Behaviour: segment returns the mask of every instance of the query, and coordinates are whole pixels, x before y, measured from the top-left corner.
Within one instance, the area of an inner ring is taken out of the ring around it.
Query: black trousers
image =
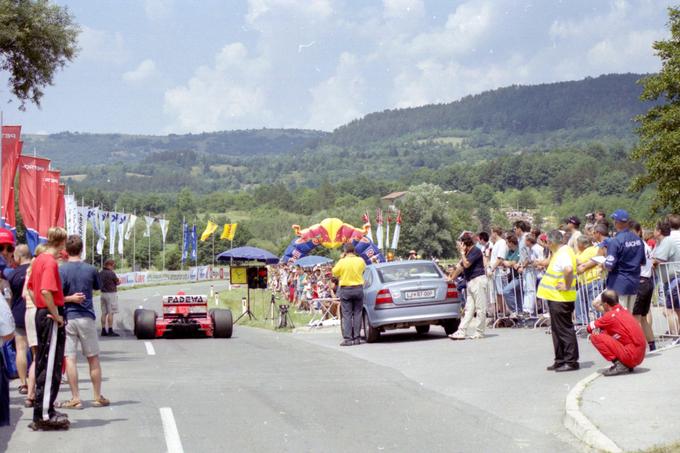
[[[341,302],[342,318],[341,327],[344,340],[360,340],[360,331],[362,319],[363,305],[363,286],[355,287],[340,287],[339,296]]]
[[[38,421],[54,415],[55,411],[54,406],[60,387],[65,344],[65,327],[58,328],[56,323],[46,316],[50,313],[47,309],[37,309],[35,321],[37,332],[38,344],[35,373],[36,379],[36,391],[34,407],[33,420]],[[54,348],[50,352],[53,341],[55,343]],[[48,368],[52,369],[48,377]],[[63,314],[63,310],[59,309],[60,314]]]
[[[558,366],[565,364],[577,364],[579,359],[578,345],[572,318],[575,308],[575,302],[562,302],[548,301],[549,310],[551,321],[551,330],[554,348],[554,364]]]
[[[10,386],[9,381],[6,375],[6,370],[4,354],[0,353],[0,426],[10,426],[10,403],[9,388]]]

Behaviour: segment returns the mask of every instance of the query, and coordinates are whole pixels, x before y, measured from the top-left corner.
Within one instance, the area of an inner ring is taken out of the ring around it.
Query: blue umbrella
[[[216,256],[218,261],[228,261],[232,259],[239,261],[259,261],[264,262],[267,264],[276,264],[280,261],[278,257],[266,250],[249,246],[244,246],[231,249],[221,253]]]
[[[304,268],[310,268],[319,265],[327,264],[333,261],[332,259],[326,257],[315,255],[312,255],[301,258],[294,263],[294,264]]]

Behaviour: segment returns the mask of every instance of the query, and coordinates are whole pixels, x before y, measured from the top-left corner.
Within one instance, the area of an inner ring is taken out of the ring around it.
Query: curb
[[[565,411],[565,415],[563,421],[564,426],[578,439],[590,447],[600,451],[612,453],[619,453],[624,451],[618,446],[595,426],[581,411],[579,402],[583,393],[589,384],[602,375],[597,371],[577,383],[575,387],[570,391],[566,398]]]

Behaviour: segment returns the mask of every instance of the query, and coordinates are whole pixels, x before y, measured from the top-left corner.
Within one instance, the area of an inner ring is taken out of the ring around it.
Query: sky
[[[222,130],[269,128],[307,128],[329,130],[374,111],[453,101],[467,95],[514,84],[531,84],[580,79],[607,73],[659,71],[660,62],[651,48],[653,41],[666,38],[667,7],[673,2],[662,0],[454,0],[445,1],[407,0],[63,0],[56,2],[69,8],[80,28],[78,58],[57,74],[54,86],[46,88],[41,109],[31,106],[21,113],[7,90],[6,79],[0,72],[0,103],[6,124],[21,123],[25,133],[86,132],[108,132],[138,134],[196,133]]]

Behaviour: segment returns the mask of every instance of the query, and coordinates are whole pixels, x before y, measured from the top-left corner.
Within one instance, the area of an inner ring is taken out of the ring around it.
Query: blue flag
[[[190,245],[189,230],[187,223],[183,223],[182,248],[182,255],[181,260],[182,264],[184,264],[187,258],[188,253],[188,249]]]
[[[198,238],[196,229],[196,225],[193,225],[193,227],[191,233],[191,248],[192,246],[191,256],[192,260],[197,261],[197,242]]]

